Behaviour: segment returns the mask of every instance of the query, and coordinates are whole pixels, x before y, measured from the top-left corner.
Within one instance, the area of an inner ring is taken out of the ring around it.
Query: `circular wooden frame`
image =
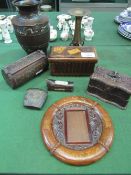
[[[90,164],[100,159],[108,152],[113,140],[114,132],[113,125],[112,127],[112,122],[107,112],[97,103],[96,102],[86,98],[78,96],[70,96],[72,97],[68,97],[61,99],[48,108],[47,112],[45,113],[41,123],[41,129],[42,135],[44,142],[48,149],[55,157],[64,162],[69,164],[76,165],[83,165]],[[68,105],[70,103],[77,103],[88,105],[91,108],[96,109],[100,112],[101,116],[102,124],[102,132],[100,137],[97,143],[91,147],[86,149],[80,150],[74,150],[66,147],[61,144],[56,137],[53,130],[53,123],[54,113],[59,110],[60,107],[64,105]]]

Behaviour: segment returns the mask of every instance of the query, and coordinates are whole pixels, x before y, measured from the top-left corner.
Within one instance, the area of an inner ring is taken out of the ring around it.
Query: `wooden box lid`
[[[87,46],[53,46],[50,48],[49,61],[50,62],[60,62],[71,61],[78,62],[76,61],[85,62],[97,62],[97,55],[95,47]]]
[[[115,71],[104,69],[106,68],[100,67],[96,67],[95,71],[94,72],[91,77],[91,81],[92,79],[94,80],[98,80],[96,81],[102,82],[107,85],[109,86],[113,86],[112,87],[120,89],[128,93],[129,94],[131,94],[131,77],[129,77],[126,75],[122,75]]]

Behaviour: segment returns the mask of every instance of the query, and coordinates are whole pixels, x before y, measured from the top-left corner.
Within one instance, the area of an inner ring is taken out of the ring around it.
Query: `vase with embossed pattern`
[[[14,0],[13,3],[14,6],[18,8],[18,12],[19,11],[17,16],[13,17],[12,21],[17,39],[20,44],[24,50],[28,53],[30,53],[39,49],[39,50],[43,50],[46,54],[47,51],[50,35],[49,21],[47,16],[46,16],[39,14],[39,7],[40,1],[38,0]]]

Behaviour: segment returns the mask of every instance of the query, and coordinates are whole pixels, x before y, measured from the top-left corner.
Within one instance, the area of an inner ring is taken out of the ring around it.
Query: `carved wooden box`
[[[96,49],[93,47],[81,46],[70,46],[66,47],[62,46],[53,46],[50,51],[49,60],[51,72],[52,75],[81,75],[79,76],[86,75],[90,75],[93,73],[95,64],[97,62],[97,58]]]
[[[40,73],[46,70],[47,70],[48,66],[48,62],[47,57],[46,57],[44,52],[40,50],[38,50],[24,57],[13,63],[9,65],[8,65],[2,69],[2,74],[7,83],[13,88],[16,88],[23,84],[29,80],[36,76]]]
[[[121,75],[117,72],[109,70],[106,69],[101,67],[97,67],[92,75],[90,79],[89,84],[87,89],[90,94],[99,98],[105,101],[115,105],[121,108],[121,109],[125,109],[131,94],[131,77],[129,77],[125,75]]]
[[[63,162],[75,165],[83,165],[93,163],[103,157],[109,150],[111,146],[113,140],[114,132],[112,122],[107,112],[96,102],[86,98],[79,96],[75,96],[71,97],[68,97],[61,99],[50,106],[44,115],[41,124],[41,129],[42,135],[44,142],[51,154]]]

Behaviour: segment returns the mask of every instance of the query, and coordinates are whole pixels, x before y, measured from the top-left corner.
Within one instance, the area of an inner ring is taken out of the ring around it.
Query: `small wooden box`
[[[105,101],[115,105],[121,108],[121,109],[125,109],[131,94],[131,77],[129,77],[125,75],[121,75],[117,72],[109,70],[106,69],[101,67],[97,67],[92,75],[90,79],[89,84],[87,89],[90,94],[99,98]]]
[[[77,76],[90,75],[93,73],[95,64],[97,62],[97,58],[96,49],[93,47],[81,46],[52,46],[50,51],[49,60],[51,72],[52,75],[73,75]]]
[[[5,80],[8,84],[10,86],[14,89],[20,86],[31,79],[36,76],[40,73],[46,70],[47,70],[48,66],[48,62],[47,57],[46,57],[44,52],[40,50],[38,50],[24,57],[13,63],[9,65],[8,65],[1,70],[3,76]]]

